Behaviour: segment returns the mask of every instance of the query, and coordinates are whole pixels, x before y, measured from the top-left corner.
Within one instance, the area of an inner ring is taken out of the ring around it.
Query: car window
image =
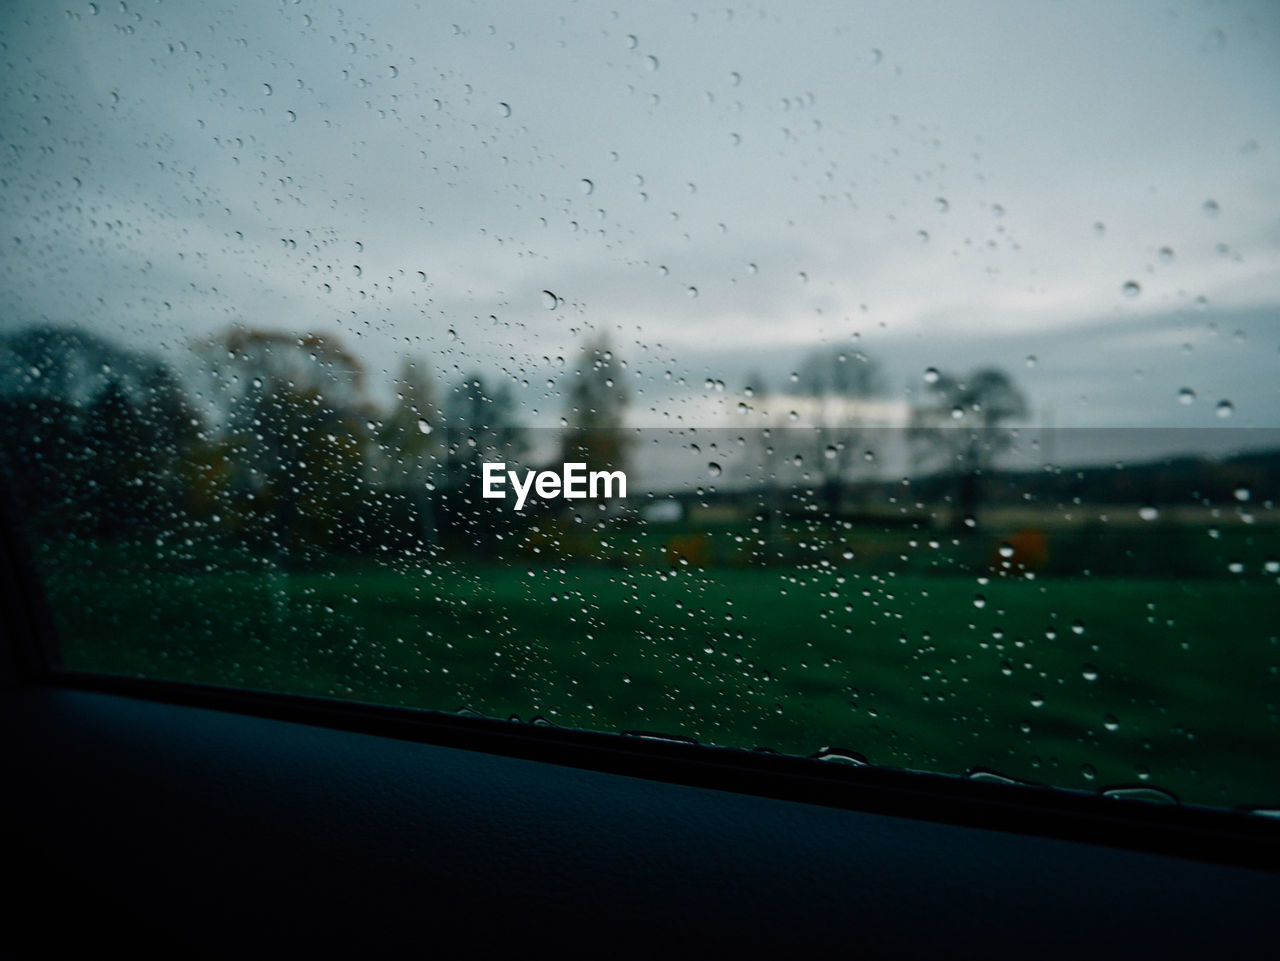
[[[45,585],[66,669],[368,701],[605,731],[661,733],[713,744],[1227,807],[1274,804],[1280,729],[1277,359],[1280,17],[1271,3],[755,4],[751,5],[189,3],[8,3],[2,17],[0,444],[6,485]]]

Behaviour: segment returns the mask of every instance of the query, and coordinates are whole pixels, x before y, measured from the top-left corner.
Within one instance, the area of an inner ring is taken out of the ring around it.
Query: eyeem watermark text
[[[564,463],[560,474],[549,470],[537,472],[526,470],[522,479],[516,470],[507,470],[505,463],[484,462],[482,466],[482,497],[490,499],[505,499],[507,495],[506,486],[508,482],[516,494],[514,509],[518,511],[522,509],[531,490],[543,501],[561,497],[568,499],[602,499],[626,497],[626,475],[622,470],[588,472],[586,463]]]

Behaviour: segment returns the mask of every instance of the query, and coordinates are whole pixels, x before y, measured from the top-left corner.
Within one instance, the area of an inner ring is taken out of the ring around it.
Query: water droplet
[[[939,213],[945,213],[949,211],[949,203],[947,199],[943,197],[936,197],[935,204],[936,208]]]
[[[499,102],[498,107],[499,115],[504,118],[509,118],[512,114],[512,108],[505,102]]]
[[[924,372],[923,378],[926,384],[934,384],[938,382],[940,378],[940,373],[935,367],[929,367]]]
[[[1093,664],[1084,664],[1082,667],[1082,676],[1085,681],[1090,682],[1094,682],[1098,679],[1099,675],[1098,669]]]
[[[1120,724],[1118,720],[1113,714],[1105,714],[1103,724],[1105,729],[1109,732],[1114,732],[1119,729]]]
[[[419,419],[417,425],[420,432],[425,435],[430,435],[433,431],[433,426],[425,419]]]
[[[917,231],[917,238],[923,243],[928,243],[930,239],[929,233],[925,230],[922,229]]]
[[[1085,626],[1082,620],[1077,619],[1072,623],[1071,628],[1072,632],[1077,635],[1083,635],[1085,632]]]
[[[838,452],[835,446],[829,444],[824,451],[824,457],[828,460],[834,460],[836,457]]]
[[[694,286],[690,285],[687,289],[686,294],[688,298],[693,299],[698,296],[698,289]]]
[[[653,55],[649,55],[646,59],[646,65],[651,72],[656,72],[659,68],[659,61],[657,57]]]
[[[1216,404],[1215,412],[1219,418],[1229,418],[1234,412],[1234,406],[1231,401],[1227,399],[1223,399]]]
[[[1137,296],[1141,289],[1137,281],[1130,280],[1123,285],[1122,290],[1124,296],[1132,298]]]
[[[1123,800],[1162,804],[1179,804],[1177,796],[1161,788],[1141,786],[1133,787],[1115,787],[1102,791],[1104,797]],[[1134,769],[1140,780],[1147,780],[1150,776],[1149,771],[1144,767],[1140,765]]]
[[[980,594],[975,594],[973,600],[973,606],[976,608],[981,609],[985,607],[987,602],[985,597]]]
[[[1033,368],[1038,365],[1038,358],[1034,355],[1028,355],[1025,360],[1026,367]]]
[[[870,763],[864,756],[856,752],[839,748],[824,747],[813,756],[815,760],[858,766],[866,766]]]
[[[555,310],[558,304],[558,298],[554,293],[548,290],[543,290],[541,294],[544,307],[549,310]]]
[[[1158,252],[1158,258],[1163,263],[1169,263],[1173,261],[1174,257],[1174,252],[1172,248],[1168,246],[1163,246]]]
[[[264,95],[271,96],[273,92],[273,90],[270,84],[264,83],[263,88]]]
[[[580,190],[585,195],[590,195],[594,189],[594,184],[590,179],[584,178],[580,182]]]
[[[1093,228],[1095,235],[1100,237],[1104,235],[1106,230],[1105,224],[1100,221],[1094,222]]]
[[[1091,764],[1082,764],[1081,771],[1082,776],[1087,780],[1091,781],[1096,778],[1096,770]]]
[[[1217,216],[1220,211],[1220,207],[1217,201],[1212,199],[1208,199],[1203,203],[1202,208],[1204,215],[1212,217]]]
[[[1147,505],[1139,509],[1139,516],[1142,520],[1150,522],[1159,518],[1159,510],[1153,506]]]
[[[1250,488],[1241,486],[1243,487],[1236,488],[1233,493],[1236,500],[1242,502],[1246,502],[1250,500],[1251,496]]]
[[[1195,393],[1190,387],[1182,387],[1178,394],[1178,399],[1179,403],[1185,406],[1194,403],[1196,397]]]
[[[1036,709],[1043,707],[1045,700],[1041,694],[1032,694],[1030,700],[1030,705]]]

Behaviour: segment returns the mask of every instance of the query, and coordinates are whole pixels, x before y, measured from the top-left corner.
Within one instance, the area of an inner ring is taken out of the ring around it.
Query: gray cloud
[[[1015,372],[1040,415],[1065,424],[1196,426],[1213,422],[1216,401],[1231,398],[1237,425],[1269,425],[1280,300],[1280,241],[1277,237],[1280,13],[1268,2],[1214,9],[1152,4],[991,3],[978,12],[951,4],[804,4],[729,10],[648,4],[617,12],[595,5],[366,4],[342,12],[328,4],[101,4],[8,4],[3,20],[2,326],[72,320],[130,343],[166,344],[170,352],[231,322],[345,332],[376,371],[395,371],[403,354],[424,355],[445,380],[473,367],[507,372],[534,421],[553,416],[563,404],[556,378],[588,331],[610,330],[635,379],[641,410],[677,403],[714,376],[732,387],[756,369],[777,384],[810,348],[849,343],[881,360],[899,397],[931,366],[963,369],[994,362]],[[1196,390],[1196,404],[1177,403],[1182,386]]]

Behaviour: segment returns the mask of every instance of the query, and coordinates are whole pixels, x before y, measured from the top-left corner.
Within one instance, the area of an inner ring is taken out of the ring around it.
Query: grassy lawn
[[[363,561],[307,573],[263,573],[250,563],[141,570],[88,547],[46,569],[66,663],[81,669],[287,691],[529,720],[537,716],[568,727],[675,732],[709,743],[808,754],[828,746],[858,750],[874,762],[957,774],[981,765],[1011,776],[1082,789],[1129,782],[1162,786],[1191,802],[1227,804],[1280,801],[1280,623],[1275,580],[1050,578],[980,582],[974,576],[852,571],[837,568],[685,569],[451,563],[384,565]]]

